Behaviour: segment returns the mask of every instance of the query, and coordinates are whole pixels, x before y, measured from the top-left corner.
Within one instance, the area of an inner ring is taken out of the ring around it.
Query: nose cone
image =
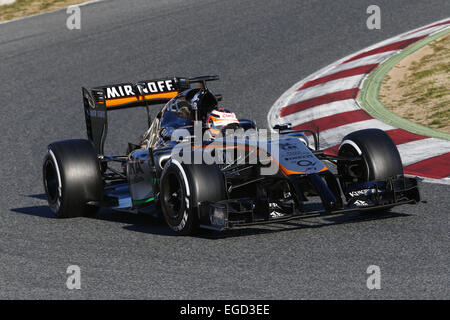
[[[318,159],[314,155],[303,142],[296,138],[292,137],[284,137],[282,138],[268,141],[268,153],[272,156],[275,161],[278,161],[280,168],[286,175],[295,174],[309,174],[321,172],[327,170],[327,167]]]

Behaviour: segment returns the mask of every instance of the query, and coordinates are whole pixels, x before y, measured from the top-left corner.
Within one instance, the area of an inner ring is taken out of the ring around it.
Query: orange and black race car
[[[385,210],[397,205],[417,203],[420,199],[416,179],[405,177],[398,150],[388,135],[377,129],[360,130],[347,135],[340,145],[338,155],[329,155],[320,150],[318,133],[308,130],[291,130],[289,123],[277,125],[268,132],[257,128],[252,120],[238,119],[233,112],[219,106],[220,97],[207,88],[207,81],[218,80],[217,75],[193,78],[177,77],[98,87],[89,90],[82,88],[88,139],[67,140],[50,143],[43,164],[43,181],[48,202],[55,215],[62,218],[93,215],[102,207],[142,214],[163,215],[168,225],[180,235],[191,234],[199,227],[218,231],[237,227],[286,221],[294,219],[355,211],[370,211]],[[114,110],[141,107],[147,110],[149,128],[137,144],[129,144],[127,152],[122,155],[108,155],[104,153],[108,113]],[[155,118],[151,119],[149,110],[152,106],[165,104]]]

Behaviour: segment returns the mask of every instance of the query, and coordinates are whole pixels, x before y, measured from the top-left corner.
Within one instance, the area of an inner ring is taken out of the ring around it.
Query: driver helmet
[[[211,111],[207,116],[207,125],[210,130],[213,134],[218,134],[226,127],[231,124],[238,124],[239,122],[234,113],[226,109],[222,108],[218,108]]]

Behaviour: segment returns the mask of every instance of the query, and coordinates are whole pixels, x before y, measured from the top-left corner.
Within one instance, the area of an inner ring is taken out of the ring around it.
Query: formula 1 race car
[[[337,155],[327,154],[320,150],[318,133],[310,130],[292,130],[289,124],[279,124],[263,137],[253,120],[237,119],[234,113],[219,106],[220,97],[207,88],[207,81],[218,80],[218,76],[203,76],[195,78],[169,78],[99,87],[88,90],[82,89],[88,139],[67,140],[50,143],[43,164],[43,181],[49,205],[57,217],[65,218],[92,215],[100,208],[109,208],[137,213],[162,214],[168,225],[179,235],[190,235],[199,227],[216,230],[286,221],[300,218],[358,211],[385,210],[397,205],[417,203],[420,199],[416,178],[405,177],[399,153],[394,143],[384,131],[377,129],[367,129],[349,133],[342,141]],[[143,106],[147,111],[149,128],[138,144],[129,143],[126,153],[122,155],[105,155],[104,150],[109,111]],[[165,104],[151,122],[150,107]]]

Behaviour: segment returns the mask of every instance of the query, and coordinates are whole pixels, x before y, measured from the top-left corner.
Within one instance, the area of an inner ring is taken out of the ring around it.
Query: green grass
[[[445,29],[412,45],[385,61],[372,72],[366,80],[357,98],[359,103],[366,112],[386,123],[409,131],[418,134],[443,139],[450,140],[450,121],[449,104],[450,88],[449,84],[450,76],[450,65],[448,61],[450,57],[450,29]],[[434,57],[427,55],[408,65],[407,69],[401,71],[410,71],[392,85],[388,81],[387,73],[391,70],[407,56],[427,45],[435,45],[439,42],[438,51]],[[393,107],[391,94],[386,89],[380,96],[380,88],[382,84],[391,86],[391,90],[401,90],[400,99],[394,99],[404,107],[401,116],[386,107]],[[410,74],[426,70],[440,71],[439,75],[431,75],[427,72],[418,75],[419,80]],[[423,65],[424,60],[431,63],[427,65]],[[422,101],[416,104],[411,101],[415,100]],[[383,102],[379,100],[383,97]]]
[[[25,16],[30,15],[41,13],[46,11],[53,10],[74,4],[83,2],[86,0],[18,0],[13,3],[8,5],[4,5],[0,6],[0,21],[4,21]]]
[[[441,61],[450,55],[450,41],[446,38],[445,41],[432,43],[430,46],[433,50],[433,54],[428,54],[424,56],[418,61],[413,61],[408,68],[411,73],[409,77],[406,77],[398,83],[398,87],[403,88],[410,88],[410,90],[402,94],[402,99],[391,102],[395,104],[406,104],[410,101],[414,104],[422,107],[428,105],[428,112],[425,108],[427,115],[423,120],[418,118],[414,113],[407,113],[406,118],[416,121],[422,120],[424,125],[427,121],[429,126],[440,128],[445,127],[450,121],[450,112],[448,108],[449,101],[441,102],[433,105],[433,101],[438,101],[443,98],[450,95],[450,87],[447,82],[443,85],[433,80],[433,76],[440,74],[450,74],[450,63],[436,63],[436,61]],[[390,90],[389,86],[385,84],[385,89]],[[387,76],[384,81],[388,80]],[[450,79],[450,75],[446,78]]]

